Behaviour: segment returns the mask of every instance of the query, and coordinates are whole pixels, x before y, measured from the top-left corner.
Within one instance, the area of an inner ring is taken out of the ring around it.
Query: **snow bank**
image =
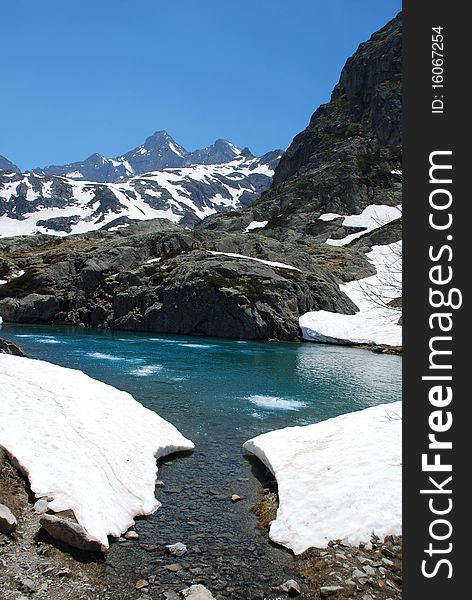
[[[117,537],[134,523],[133,518],[138,515],[152,514],[160,505],[154,495],[157,470],[156,459],[173,452],[194,449],[194,444],[182,436],[175,427],[134,400],[131,395],[89,377],[80,371],[64,368],[41,361],[0,354],[0,446],[15,458],[28,477],[32,489],[37,497],[54,497],[48,507],[57,512],[72,508],[78,521],[94,539],[108,547],[108,534]]]
[[[394,207],[386,205],[369,205],[358,215],[350,215],[344,218],[342,225],[346,227],[352,227],[361,228],[360,231],[350,234],[341,239],[328,239],[325,244],[336,246],[344,246],[361,237],[401,217],[402,216],[401,205]],[[319,218],[323,220],[328,220],[327,217],[335,214],[333,213],[326,213],[326,215],[321,215]]]
[[[305,340],[317,342],[372,344],[382,344],[399,347],[402,343],[402,327],[397,324],[401,313],[386,306],[387,303],[401,295],[402,276],[401,261],[401,242],[396,242],[392,244],[375,246],[366,256],[371,260],[377,271],[375,275],[340,285],[341,290],[358,306],[359,310],[355,315],[347,315],[325,311],[318,311],[306,313],[300,317],[299,324]]]
[[[388,534],[401,534],[401,402],[395,402],[344,415],[316,424],[273,431],[251,439],[243,445],[244,449],[258,457],[273,473],[278,483],[279,505],[276,520],[272,522],[269,533],[271,540],[288,548],[299,554],[311,547],[326,547],[330,540],[340,539],[346,544],[357,545],[361,542],[369,544],[372,531],[381,538]]]

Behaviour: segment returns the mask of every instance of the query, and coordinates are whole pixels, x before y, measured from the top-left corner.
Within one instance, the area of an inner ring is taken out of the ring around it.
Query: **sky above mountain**
[[[2,5],[2,34],[0,38],[1,75],[0,116],[0,153],[24,169],[81,160],[95,152],[114,157],[139,144],[155,130],[165,129],[190,151],[210,144],[217,138],[225,138],[260,155],[275,148],[286,148],[295,134],[304,128],[316,106],[327,101],[348,56],[401,9],[401,0],[292,0],[240,0],[232,3],[219,0],[135,0],[83,0],[76,2],[57,0],[20,0]]]

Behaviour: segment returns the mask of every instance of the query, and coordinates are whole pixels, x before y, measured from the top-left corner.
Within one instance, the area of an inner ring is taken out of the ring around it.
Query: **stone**
[[[352,575],[355,579],[356,578],[364,577],[364,572],[363,572],[356,568],[356,569],[353,570]]]
[[[140,580],[136,581],[135,586],[136,589],[140,589],[144,588],[148,586],[148,581],[144,579],[138,579]]]
[[[37,500],[34,505],[33,507],[36,514],[43,514],[47,513],[48,509],[48,501],[42,498],[38,500]]]
[[[178,593],[172,590],[166,590],[168,591],[164,591],[163,593],[165,600],[180,600],[180,597]]]
[[[100,552],[102,549],[101,543],[92,538],[82,526],[77,523],[51,515],[41,515],[40,523],[47,533],[54,539],[77,549],[87,552]]]
[[[40,587],[38,583],[32,580],[31,578],[25,577],[26,578],[22,578],[20,583],[23,589],[26,590],[31,593],[34,593],[38,591]]]
[[[25,357],[26,355],[21,349],[21,348],[11,341],[7,340],[0,339],[0,353],[13,355],[18,356]]]
[[[17,524],[17,519],[6,505],[0,504],[0,532],[8,535],[12,533],[16,530]]]
[[[396,557],[395,553],[388,548],[388,547],[384,546],[381,550],[381,553],[388,558],[393,559]]]
[[[393,568],[395,565],[395,563],[391,560],[387,558],[383,558],[382,561],[383,565],[384,565],[389,568]]]
[[[177,556],[182,556],[187,553],[187,546],[180,542],[176,542],[178,543],[166,545],[166,552],[169,554]]]
[[[376,575],[376,571],[375,570],[372,566],[368,565],[364,565],[366,566],[363,566],[363,571],[369,576],[374,576]]]
[[[298,596],[301,594],[301,590],[300,586],[297,581],[296,581],[292,579],[286,581],[277,588],[279,590],[289,595],[290,596]]]
[[[174,563],[172,564],[164,565],[163,568],[171,572],[176,572],[181,570],[183,566],[178,563]]]
[[[341,586],[331,585],[328,586],[322,586],[320,589],[320,598],[322,599],[337,595],[337,593],[345,589]]]
[[[243,498],[240,496],[236,494],[233,494],[230,499],[231,499],[231,502],[235,503],[241,501]]]
[[[189,600],[214,600],[214,596],[212,594],[207,588],[200,584],[195,584],[191,586],[182,590],[180,593],[183,598],[187,598]]]
[[[132,530],[128,530],[124,535],[125,539],[130,540],[135,539],[139,539],[139,535],[136,531]]]

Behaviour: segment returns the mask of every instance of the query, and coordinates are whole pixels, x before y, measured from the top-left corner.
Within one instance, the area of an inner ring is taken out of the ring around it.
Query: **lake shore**
[[[39,529],[39,515],[35,514],[28,492],[27,482],[12,466],[4,455],[0,452],[0,502],[9,504],[18,517],[18,532],[11,538],[0,533],[0,553],[3,567],[0,571],[1,600],[15,600],[33,594],[37,600],[129,600],[143,600],[179,597],[173,587],[183,589],[193,580],[182,577],[182,570],[196,582],[205,581],[203,571],[198,575],[199,566],[166,573],[166,578],[175,579],[174,585],[162,584],[157,561],[152,573],[133,573],[134,569],[139,569],[139,550],[147,547],[146,553],[153,557],[165,555],[157,546],[144,542],[145,536],[134,540],[122,539],[111,546],[110,552],[102,557],[69,552],[51,543],[47,536],[36,536]],[[372,538],[373,548],[345,546],[335,540],[325,549],[311,549],[294,558],[287,556],[292,577],[300,587],[300,598],[320,598],[320,590],[337,592],[332,596],[338,600],[353,598],[364,599],[370,595],[374,600],[401,599],[402,567],[402,538],[397,536],[388,536],[384,541]],[[277,496],[275,492],[275,482],[268,479],[253,509],[258,517],[261,530],[266,536],[269,522],[274,518],[277,507]],[[276,588],[291,575],[289,570],[272,585],[265,581],[260,582],[261,594],[265,588],[267,598],[283,598],[289,596]],[[239,595],[238,590],[213,590],[215,598],[261,598],[259,595]],[[186,563],[190,559],[176,558],[173,564]],[[136,590],[138,582],[147,584]],[[205,582],[211,590],[211,582]],[[172,564],[168,554],[168,563]]]

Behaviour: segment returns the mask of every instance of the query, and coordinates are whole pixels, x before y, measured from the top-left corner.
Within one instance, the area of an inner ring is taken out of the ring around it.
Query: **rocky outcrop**
[[[24,274],[0,286],[0,313],[5,321],[43,323],[49,322],[133,330],[229,337],[235,338],[296,340],[300,338],[298,317],[305,312],[318,309],[353,313],[356,306],[339,290],[338,280],[350,277],[352,272],[370,274],[371,267],[362,254],[341,248],[332,248],[323,261],[313,247],[310,253],[274,240],[264,240],[256,235],[186,232],[168,222],[161,220],[134,225],[118,233],[90,234],[52,241],[48,236],[6,239],[0,245],[0,251],[4,256],[25,255]]]
[[[25,353],[21,349],[21,348],[14,343],[8,340],[0,339],[0,354],[8,354],[12,355],[26,357]]]

